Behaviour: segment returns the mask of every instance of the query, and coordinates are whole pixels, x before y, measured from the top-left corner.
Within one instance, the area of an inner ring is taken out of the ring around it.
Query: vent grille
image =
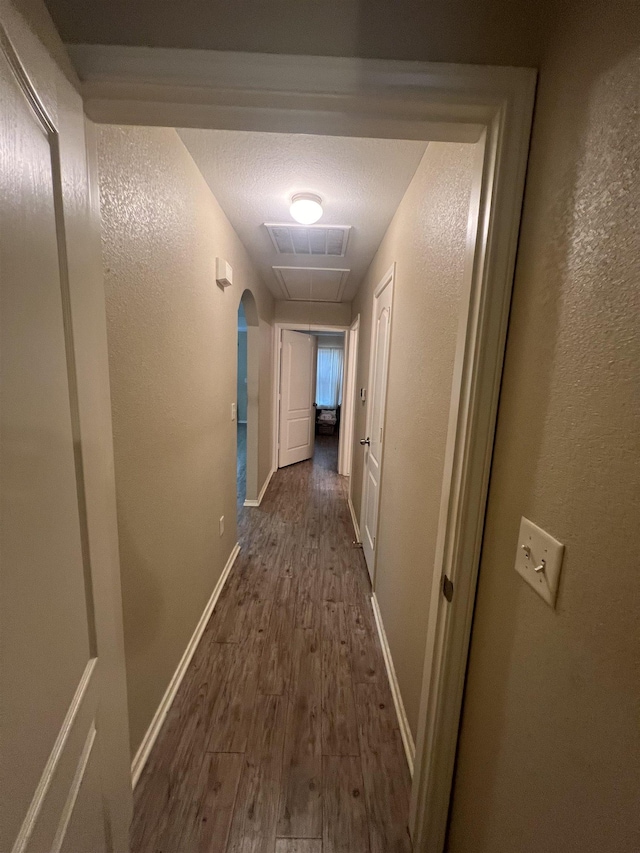
[[[340,302],[344,294],[350,269],[332,269],[322,268],[273,266],[273,271],[280,285],[285,300],[319,301],[324,302]]]
[[[346,253],[350,230],[351,226],[309,226],[285,224],[265,223],[277,254],[343,257]]]

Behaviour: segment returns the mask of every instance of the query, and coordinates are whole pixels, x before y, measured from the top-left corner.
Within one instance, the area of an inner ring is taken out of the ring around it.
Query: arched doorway
[[[237,427],[238,431],[237,452],[237,473],[238,507],[256,502],[258,495],[258,429],[259,405],[259,320],[256,302],[250,290],[244,290],[238,308],[238,325],[237,338],[238,348],[237,371]]]

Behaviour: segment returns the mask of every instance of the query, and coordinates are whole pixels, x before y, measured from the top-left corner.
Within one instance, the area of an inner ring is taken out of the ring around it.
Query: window
[[[319,346],[317,356],[316,404],[318,408],[324,408],[335,409],[342,403],[343,353],[343,349],[337,347]]]

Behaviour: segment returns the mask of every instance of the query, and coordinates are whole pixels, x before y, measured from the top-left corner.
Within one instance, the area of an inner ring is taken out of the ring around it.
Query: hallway
[[[337,475],[337,438],[318,436],[314,460],[277,471],[260,508],[241,511],[238,535],[242,548],[136,788],[132,841],[132,853],[258,853],[392,853],[411,850],[407,829],[410,780],[369,599],[369,583],[361,551],[352,547],[353,533],[347,502],[347,480]]]

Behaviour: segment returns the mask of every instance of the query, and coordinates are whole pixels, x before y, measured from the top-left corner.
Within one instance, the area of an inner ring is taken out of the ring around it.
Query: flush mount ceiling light
[[[323,213],[321,198],[317,195],[309,193],[298,193],[292,197],[292,202],[290,208],[291,217],[299,223],[305,225],[309,225],[313,224],[319,220]]]

